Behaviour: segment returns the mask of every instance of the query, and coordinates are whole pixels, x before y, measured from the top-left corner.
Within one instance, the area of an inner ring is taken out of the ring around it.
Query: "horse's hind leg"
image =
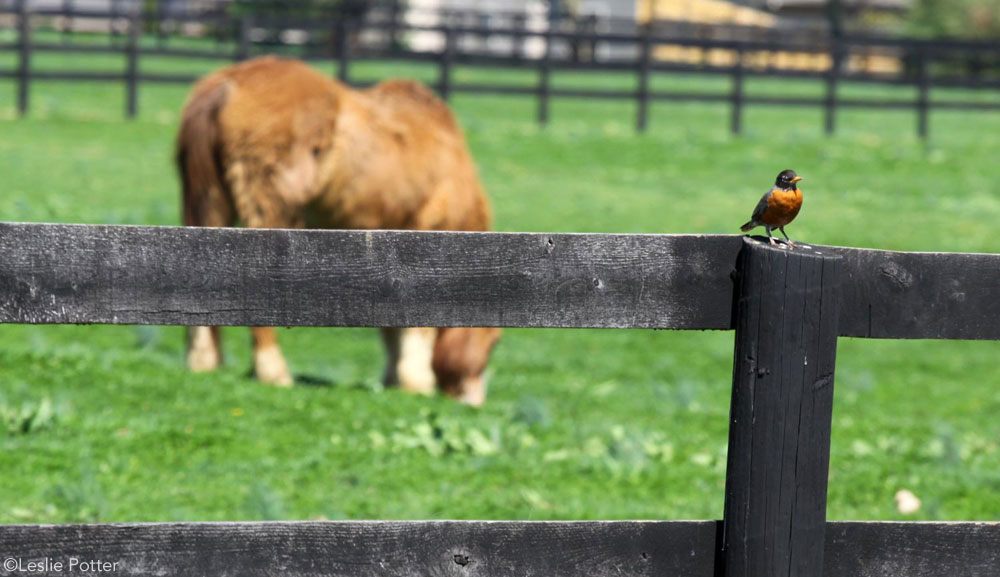
[[[414,328],[385,328],[381,329],[387,355],[387,361],[382,383],[387,386],[398,386],[405,391],[429,395],[434,393],[436,386],[436,378],[432,368],[432,362],[437,329],[430,327],[416,327]]]
[[[204,372],[216,369],[222,361],[219,327],[197,326],[188,328],[188,342],[187,365],[192,372]]]
[[[192,226],[227,227],[233,225],[233,207],[222,191],[212,187],[207,187],[202,196],[192,197],[186,195],[184,199],[185,207],[183,219],[185,225]],[[193,326],[187,329],[187,367],[193,372],[205,372],[215,370],[222,363],[221,338],[219,327]]]
[[[252,327],[254,374],[261,381],[268,384],[287,387],[293,385],[293,378],[278,344],[274,327]]]

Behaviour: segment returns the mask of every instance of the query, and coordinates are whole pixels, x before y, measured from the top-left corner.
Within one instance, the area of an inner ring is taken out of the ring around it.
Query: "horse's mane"
[[[436,122],[441,126],[457,132],[460,130],[457,122],[448,106],[424,85],[416,81],[407,79],[393,79],[380,83],[366,91],[371,98],[378,103],[391,108],[398,113],[412,112]]]

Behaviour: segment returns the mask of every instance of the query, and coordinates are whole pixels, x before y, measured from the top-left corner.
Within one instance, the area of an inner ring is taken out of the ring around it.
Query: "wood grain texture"
[[[244,576],[327,577],[423,576],[628,577],[634,576],[709,577],[718,575],[715,556],[721,521],[671,522],[649,521],[595,522],[479,522],[470,521],[372,522],[177,523],[62,525],[0,525],[0,577],[27,574],[2,568],[5,559],[68,561],[72,557],[119,562],[118,571],[108,574],[121,576],[200,577]],[[1000,561],[1000,523],[831,522],[826,529],[825,577],[995,577]],[[65,570],[30,573],[52,577],[69,574]]]
[[[844,278],[839,332],[843,336],[878,338],[986,339],[1000,340],[1000,254],[917,253],[826,247],[844,258]]]
[[[841,257],[804,249],[786,250],[747,239],[738,260],[735,346],[723,538],[726,577],[822,577],[827,488],[841,270]]]
[[[0,323],[74,323],[362,326],[427,325],[732,329],[732,273],[742,242],[740,236],[490,233],[439,233],[388,231],[302,231],[0,223]],[[815,246],[816,251],[842,255],[845,278],[839,330],[841,336],[895,338],[1000,339],[1000,254],[911,253]]]
[[[518,576],[529,577],[666,576],[713,577],[716,522],[473,522],[433,521],[429,522],[312,522],[113,525],[0,526],[0,546],[3,556],[27,559],[49,558],[67,563],[70,556],[121,562],[115,576],[206,577],[238,576],[329,577],[437,576],[476,577]],[[0,569],[0,576],[19,574]]]
[[[312,231],[22,224],[0,224],[0,322],[301,326],[500,326],[728,329],[731,315],[731,270],[740,242],[739,237],[406,232],[402,231]]]
[[[827,524],[824,575],[830,577],[995,577],[1000,567],[1000,523],[869,522],[834,522]]]

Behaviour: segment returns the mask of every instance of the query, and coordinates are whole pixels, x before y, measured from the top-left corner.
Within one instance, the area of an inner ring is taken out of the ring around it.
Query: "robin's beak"
[[[793,183],[796,183],[802,180],[803,180],[803,178],[799,176],[796,176],[791,179],[792,184]]]

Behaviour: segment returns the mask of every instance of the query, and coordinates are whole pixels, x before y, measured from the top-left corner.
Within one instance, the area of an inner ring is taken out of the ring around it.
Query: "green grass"
[[[483,410],[383,390],[376,384],[382,358],[374,330],[283,329],[282,343],[295,373],[317,384],[284,391],[247,379],[249,336],[244,329],[225,329],[226,368],[208,376],[184,372],[182,329],[157,327],[4,326],[0,339],[0,522],[389,518],[588,519],[601,518],[720,518],[722,511],[732,345],[731,333],[594,330],[507,330],[493,361],[490,397]],[[806,208],[788,232],[809,242],[906,250],[1000,252],[1000,182],[996,170],[1000,114],[932,113],[930,142],[918,141],[911,112],[843,111],[835,138],[824,138],[819,110],[750,107],[742,138],[728,135],[728,109],[712,104],[655,104],[648,134],[633,133],[633,103],[555,100],[549,128],[536,127],[532,99],[461,96],[454,100],[503,230],[694,233],[735,233],[780,168],[793,167],[805,176]],[[998,342],[840,340],[828,513],[835,519],[896,519],[892,494],[905,487],[924,500],[916,519],[995,519],[1000,517],[1000,374]],[[138,120],[122,121],[123,87],[115,84],[38,83],[32,87],[32,114],[15,121],[13,83],[0,81],[0,220],[176,225],[179,213],[177,184],[170,162],[172,140],[187,87],[142,87]],[[458,79],[531,84],[534,74],[459,68]],[[362,64],[357,77],[412,74],[432,81],[434,67]],[[748,81],[754,94],[821,93],[815,85]],[[557,85],[629,86],[629,78],[555,74]],[[654,86],[726,90],[715,80],[663,75]],[[51,59],[53,69],[72,64]]]

